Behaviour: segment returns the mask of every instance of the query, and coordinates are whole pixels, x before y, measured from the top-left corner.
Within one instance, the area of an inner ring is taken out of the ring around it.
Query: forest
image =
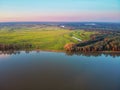
[[[70,43],[65,45],[64,47],[66,51],[70,51],[73,52],[71,51],[76,52],[102,52],[100,51],[104,52],[102,51],[106,52],[104,51],[113,52],[118,51],[116,52],[120,51],[120,32],[111,32],[113,31],[109,32],[111,31],[107,32],[101,31],[100,32],[99,34],[91,35],[90,39],[91,37],[91,39],[87,41],[80,42],[76,44],[77,43]]]

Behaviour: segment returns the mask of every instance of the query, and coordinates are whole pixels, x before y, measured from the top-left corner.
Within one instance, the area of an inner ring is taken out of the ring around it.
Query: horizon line
[[[41,23],[41,22],[46,23],[120,23],[120,20],[119,22],[111,21],[4,21],[6,22],[2,21],[2,22],[0,20],[0,23]]]

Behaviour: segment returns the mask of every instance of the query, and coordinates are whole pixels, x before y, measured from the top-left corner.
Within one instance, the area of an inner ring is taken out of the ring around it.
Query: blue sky
[[[0,21],[6,22],[9,21],[77,21],[81,22],[84,21],[88,21],[106,22],[119,22],[120,20],[120,0],[0,0]]]

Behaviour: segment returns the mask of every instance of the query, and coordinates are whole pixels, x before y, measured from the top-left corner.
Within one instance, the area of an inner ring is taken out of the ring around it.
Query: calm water
[[[120,56],[113,57],[108,55],[107,56],[102,54],[99,56],[85,56],[81,55],[77,56],[78,55],[69,56],[64,53],[46,52],[35,52],[35,51],[28,53],[27,53],[23,51],[22,52],[15,54],[2,54],[1,52],[0,59],[0,90],[120,90]]]

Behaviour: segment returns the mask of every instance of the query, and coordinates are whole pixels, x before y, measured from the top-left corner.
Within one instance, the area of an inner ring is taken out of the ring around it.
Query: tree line
[[[111,52],[116,51],[120,51],[120,33],[115,33],[117,34],[111,33],[113,34],[107,34],[107,33],[103,35],[94,36],[94,38],[92,38],[88,41],[83,42],[76,44],[73,43],[67,44],[64,46],[65,50],[68,51],[83,52],[91,52],[106,51],[113,51]]]
[[[28,49],[32,48],[32,44],[26,44],[28,43],[24,44],[0,44],[0,50],[2,51],[13,50],[17,50]]]

